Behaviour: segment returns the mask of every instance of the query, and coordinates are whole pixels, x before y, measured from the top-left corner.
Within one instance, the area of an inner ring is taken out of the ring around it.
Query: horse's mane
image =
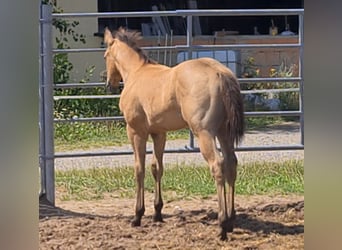
[[[137,31],[128,31],[127,29],[120,27],[116,33],[115,34],[115,38],[125,43],[131,48],[139,54],[140,58],[142,58],[143,59],[145,63],[150,63],[155,64],[158,63],[148,57],[142,49],[138,46],[137,41],[141,40],[142,38],[141,33]]]

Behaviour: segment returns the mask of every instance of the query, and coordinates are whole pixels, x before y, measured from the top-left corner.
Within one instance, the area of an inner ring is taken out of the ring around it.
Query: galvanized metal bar
[[[113,99],[121,97],[119,96],[121,95],[116,95],[112,94],[114,95],[79,95],[61,96],[55,96],[52,98],[56,101],[58,100],[75,99]]]
[[[103,82],[96,82],[92,83],[68,83],[58,84],[54,84],[54,88],[56,89],[73,88],[90,88],[101,87],[105,87],[105,83]]]
[[[45,195],[46,193],[46,167],[44,158],[45,154],[45,126],[44,119],[45,121],[44,114],[44,93],[43,89],[44,81],[44,76],[43,72],[44,68],[43,54],[44,56],[43,43],[44,43],[43,38],[43,23],[41,22],[39,26],[39,54],[40,52],[39,59],[39,123],[38,121],[39,127],[39,156],[40,178],[40,194],[38,195]],[[41,6],[40,7],[40,19],[44,18],[43,17]]]
[[[45,190],[46,198],[50,203],[55,204],[55,191],[54,168],[54,138],[53,115],[53,71],[52,73],[53,65],[52,42],[52,7],[49,5],[41,5],[42,18],[45,22],[42,22],[42,33],[41,31],[42,39],[42,52],[41,59],[43,64],[42,77],[42,86],[43,98],[44,104],[41,110],[44,114],[44,118],[42,122],[44,122],[44,138],[45,142],[44,144],[45,148],[44,153],[41,157],[44,162],[45,171]]]
[[[289,92],[298,92],[301,90],[298,88],[287,88],[285,89],[268,89],[252,90],[243,90],[242,89],[241,94],[247,94],[264,93],[272,93]]]
[[[81,117],[77,117],[69,119],[53,119],[54,123],[61,123],[84,122],[93,122],[110,121],[124,121],[124,117],[122,116],[111,116],[113,117],[107,116],[109,117],[86,117],[88,118]]]
[[[260,146],[244,146],[238,147],[234,150],[237,151],[243,152],[246,151],[273,151],[292,150],[302,150],[304,149],[304,145],[298,144],[294,144],[292,145],[278,145]]]
[[[298,48],[301,46],[296,43],[290,43],[288,44],[240,44],[218,45],[179,45],[171,46],[149,47],[151,46],[142,47],[140,48],[146,51],[152,50],[155,51],[176,50],[179,51],[192,49],[198,51],[210,50],[241,49],[248,49],[261,48],[265,49],[270,48],[268,49],[277,48]],[[69,49],[52,49],[53,53],[57,53],[61,54],[65,53],[69,53],[92,52],[102,52],[102,53],[106,50],[102,48],[73,48]]]
[[[268,82],[298,82],[302,80],[302,78],[300,77],[276,77],[272,78],[268,77],[266,78],[238,78],[239,82],[241,83]],[[90,82],[86,83],[72,83],[54,84],[54,89],[61,88],[86,88],[105,87],[105,82]],[[124,83],[120,81],[120,85],[124,86]]]
[[[112,117],[86,117],[88,118],[81,117],[77,117],[69,119],[54,119],[54,122],[57,123],[79,122],[89,122],[94,121],[92,122],[111,121],[124,121],[124,117],[122,116],[114,116]],[[245,112],[245,117],[252,116],[254,117],[259,116],[298,116],[302,115],[301,111],[259,111],[257,112]],[[194,146],[190,144],[191,148],[192,147]],[[192,135],[191,131],[190,132]]]
[[[304,9],[236,9],[224,10],[220,9],[202,10],[190,10],[180,9],[182,10],[166,11],[143,11],[121,12],[115,12],[91,13],[93,12],[85,13],[54,13],[52,18],[79,18],[86,17],[109,18],[115,17],[118,18],[123,17],[127,18],[136,17],[142,17],[165,16],[263,16],[268,15],[266,16],[288,15],[286,16],[304,14]]]
[[[112,94],[114,95],[80,95],[60,96],[54,96],[53,98],[55,101],[62,100],[84,99],[111,99],[120,98],[120,95],[116,95]],[[265,93],[284,92],[297,92],[301,89],[297,88],[289,88],[285,89],[270,89],[250,90],[245,90],[241,91],[242,94],[259,93]]]
[[[192,50],[193,28],[193,19],[191,15],[188,15],[187,18],[187,24],[186,41],[186,46],[188,54],[188,60],[192,59]],[[194,136],[191,130],[189,130],[189,143],[190,147],[194,147]],[[181,46],[174,46],[178,48]]]
[[[251,117],[270,116],[298,116],[302,115],[302,112],[300,111],[258,111],[256,112],[246,112],[244,113],[246,117],[250,116]]]
[[[219,9],[212,9],[208,10],[200,9],[193,10],[185,9],[179,9],[181,10],[176,10],[177,15],[184,16],[184,15],[201,16],[263,16],[268,15],[266,16],[288,15],[288,16],[295,15],[304,14],[304,9],[223,9],[225,10]]]
[[[73,48],[69,49],[53,49],[52,52],[56,54],[57,53],[61,54],[64,53],[72,53],[89,52],[103,52],[101,53],[105,52],[105,49],[103,48]]]
[[[108,156],[129,155],[133,155],[133,151],[128,150],[126,151],[117,151],[95,152],[86,152],[70,153],[66,153],[60,152],[55,154],[55,158],[61,158],[84,157],[89,157]],[[270,151],[293,150],[300,150],[304,149],[304,146],[299,144],[295,144],[291,145],[281,145],[259,146],[243,146],[235,148],[235,151],[239,152],[252,151]],[[189,147],[185,146],[184,148],[174,149],[165,149],[163,153],[199,153],[200,151],[198,147]],[[151,150],[146,150],[146,154],[151,154],[154,152]]]
[[[263,48],[298,48],[300,44],[296,43],[285,43],[283,44],[243,44],[215,45],[194,45],[192,46],[193,50],[199,51],[206,50],[213,50],[232,49],[244,49]],[[186,49],[186,47],[178,45],[179,46],[176,46],[178,50],[185,49]],[[148,47],[145,48],[148,49]]]
[[[241,83],[249,83],[266,82],[299,82],[303,79],[300,77],[268,77],[266,78],[238,78],[238,81]]]
[[[55,18],[81,18],[85,17],[87,18],[91,17],[102,18],[125,18],[140,17],[144,17],[165,16],[177,16],[177,12],[175,11],[134,11],[126,12],[128,11],[124,12],[98,12],[78,13],[57,13],[53,14],[54,19]]]
[[[193,30],[193,27],[192,16],[188,15],[190,16],[187,16],[187,24],[186,41],[186,48],[188,49],[192,47]],[[189,58],[191,59],[192,55],[191,50],[189,50],[188,53]],[[173,46],[177,48],[182,47],[180,46]]]
[[[299,42],[301,45],[299,52],[299,76],[300,76],[302,80],[300,82],[300,94],[299,107],[302,114],[300,117],[300,124],[301,140],[301,144],[305,145],[304,144],[304,80],[303,76],[304,70],[303,64],[304,66],[304,18],[303,14],[299,14]]]

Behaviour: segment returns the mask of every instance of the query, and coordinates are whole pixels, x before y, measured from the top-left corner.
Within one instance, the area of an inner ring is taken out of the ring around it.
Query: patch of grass
[[[84,123],[76,122],[74,123],[69,123],[55,124],[55,151],[60,152],[78,149],[89,149],[110,146],[118,146],[126,144],[129,144],[124,123],[120,122],[94,122]],[[268,126],[282,123],[284,119],[277,117],[246,117],[246,130],[253,130],[267,127]],[[182,129],[177,131],[171,131],[167,133],[167,140],[185,139],[189,139],[189,129]]]
[[[56,152],[72,150],[77,149],[84,149],[97,148],[107,146],[129,144],[126,132],[125,125],[121,123],[110,122],[106,123],[80,123],[74,122],[76,123],[64,124],[55,124],[55,150]]]
[[[133,197],[135,192],[135,184],[133,167],[122,167],[118,168],[105,168],[81,170],[56,171],[56,186],[64,200],[85,200],[100,199],[104,197],[104,194],[114,192],[123,197]],[[236,183],[236,193],[243,195],[266,194],[287,194],[291,193],[304,194],[304,165],[303,161],[289,161],[282,163],[253,163],[239,166],[238,171],[238,177]],[[200,166],[190,165],[186,166],[174,165],[170,165],[165,167],[162,183],[162,189],[164,193],[174,193],[180,198],[195,196],[205,197],[216,193],[215,183],[207,166]],[[145,188],[147,192],[154,192],[154,181],[150,172],[146,168]]]
[[[64,190],[62,197],[62,199],[69,200],[87,200],[103,198],[103,194],[108,192],[117,191],[124,196],[128,195],[130,193],[134,192],[135,183],[133,178],[133,169],[130,167],[121,167],[112,169],[108,168],[98,168],[84,170],[76,169],[65,171],[56,171],[56,186]]]
[[[240,168],[238,172],[237,189],[237,194],[284,194],[293,193],[304,194],[304,161],[292,160],[294,161],[288,161],[281,163],[250,163],[245,165]]]
[[[245,121],[246,123],[246,130],[254,130],[262,128],[264,128],[270,125],[275,125],[280,124],[285,121],[284,120],[283,118],[278,116],[279,117],[275,116],[276,117],[246,117]]]
[[[81,149],[88,149],[104,147],[109,146],[118,146],[130,143],[127,136],[125,127],[114,123],[109,125],[107,124],[85,123],[79,123],[75,123],[67,124],[58,124],[58,126],[55,130],[55,151],[58,152]],[[167,132],[167,140],[185,139],[189,138],[189,129],[182,129],[182,130]]]
[[[175,131],[171,131],[167,133],[167,140],[185,139],[187,139],[189,138],[189,129],[180,129],[182,130]]]

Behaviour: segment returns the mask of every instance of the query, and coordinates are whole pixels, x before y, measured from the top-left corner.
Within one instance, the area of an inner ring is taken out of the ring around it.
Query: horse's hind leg
[[[228,191],[227,202],[228,202],[227,206],[228,218],[227,226],[228,232],[232,232],[234,227],[235,217],[234,198],[235,188],[235,184],[237,173],[237,158],[234,149],[233,143],[229,143],[228,136],[224,128],[222,133],[218,135],[218,139],[220,143],[222,153],[224,157],[224,172],[225,178],[228,183],[229,188]]]
[[[218,201],[219,207],[218,216],[219,224],[221,228],[220,236],[221,240],[227,240],[227,233],[230,229],[229,227],[226,202],[225,176],[224,169],[224,160],[216,146],[214,134],[213,136],[209,131],[203,130],[197,133],[198,137],[198,140],[201,152],[205,159],[208,163],[212,174],[215,179],[217,192],[218,196]]]
[[[155,196],[154,203],[155,213],[153,219],[154,221],[158,221],[162,222],[163,221],[161,212],[163,207],[163,202],[161,194],[161,180],[163,173],[163,155],[166,139],[166,135],[165,133],[161,133],[159,134],[151,134],[151,136],[153,140],[154,151],[153,152],[153,158],[151,168],[152,174],[154,178],[155,182]]]
[[[144,214],[145,210],[144,199],[144,186],[145,168],[146,146],[146,142],[149,134],[142,133],[140,130],[139,133],[128,125],[127,126],[127,135],[131,142],[133,149],[135,162],[134,166],[136,183],[136,198],[135,213],[135,217],[132,222],[132,226],[141,226],[141,219]]]

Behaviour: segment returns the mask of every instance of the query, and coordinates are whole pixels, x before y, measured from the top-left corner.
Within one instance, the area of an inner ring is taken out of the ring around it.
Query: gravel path
[[[285,124],[271,126],[261,130],[252,130],[247,132],[241,146],[279,145],[298,145],[300,142],[300,138],[299,123],[283,123]],[[87,168],[129,166],[133,166],[133,155],[121,155],[119,156],[80,157],[72,158],[57,158],[55,161],[55,166],[57,170],[65,170],[73,168]],[[304,150],[291,150],[287,151],[263,151],[237,152],[237,156],[240,164],[257,161],[275,161],[279,162],[289,160],[295,160],[304,159]],[[174,154],[166,153],[164,156],[164,162],[166,167],[169,164],[205,164],[205,161],[200,153],[184,153]],[[166,149],[176,149],[183,148],[190,143],[188,140],[171,140],[166,142]],[[117,146],[93,149],[92,152],[107,152],[111,150],[120,151],[126,150],[131,150],[131,145],[125,145],[123,146]],[[147,165],[151,160],[151,155],[147,155],[146,160]],[[152,143],[148,142],[147,149],[152,149]],[[197,146],[196,139],[195,141],[195,146]],[[83,152],[81,151],[73,151],[76,152]]]

